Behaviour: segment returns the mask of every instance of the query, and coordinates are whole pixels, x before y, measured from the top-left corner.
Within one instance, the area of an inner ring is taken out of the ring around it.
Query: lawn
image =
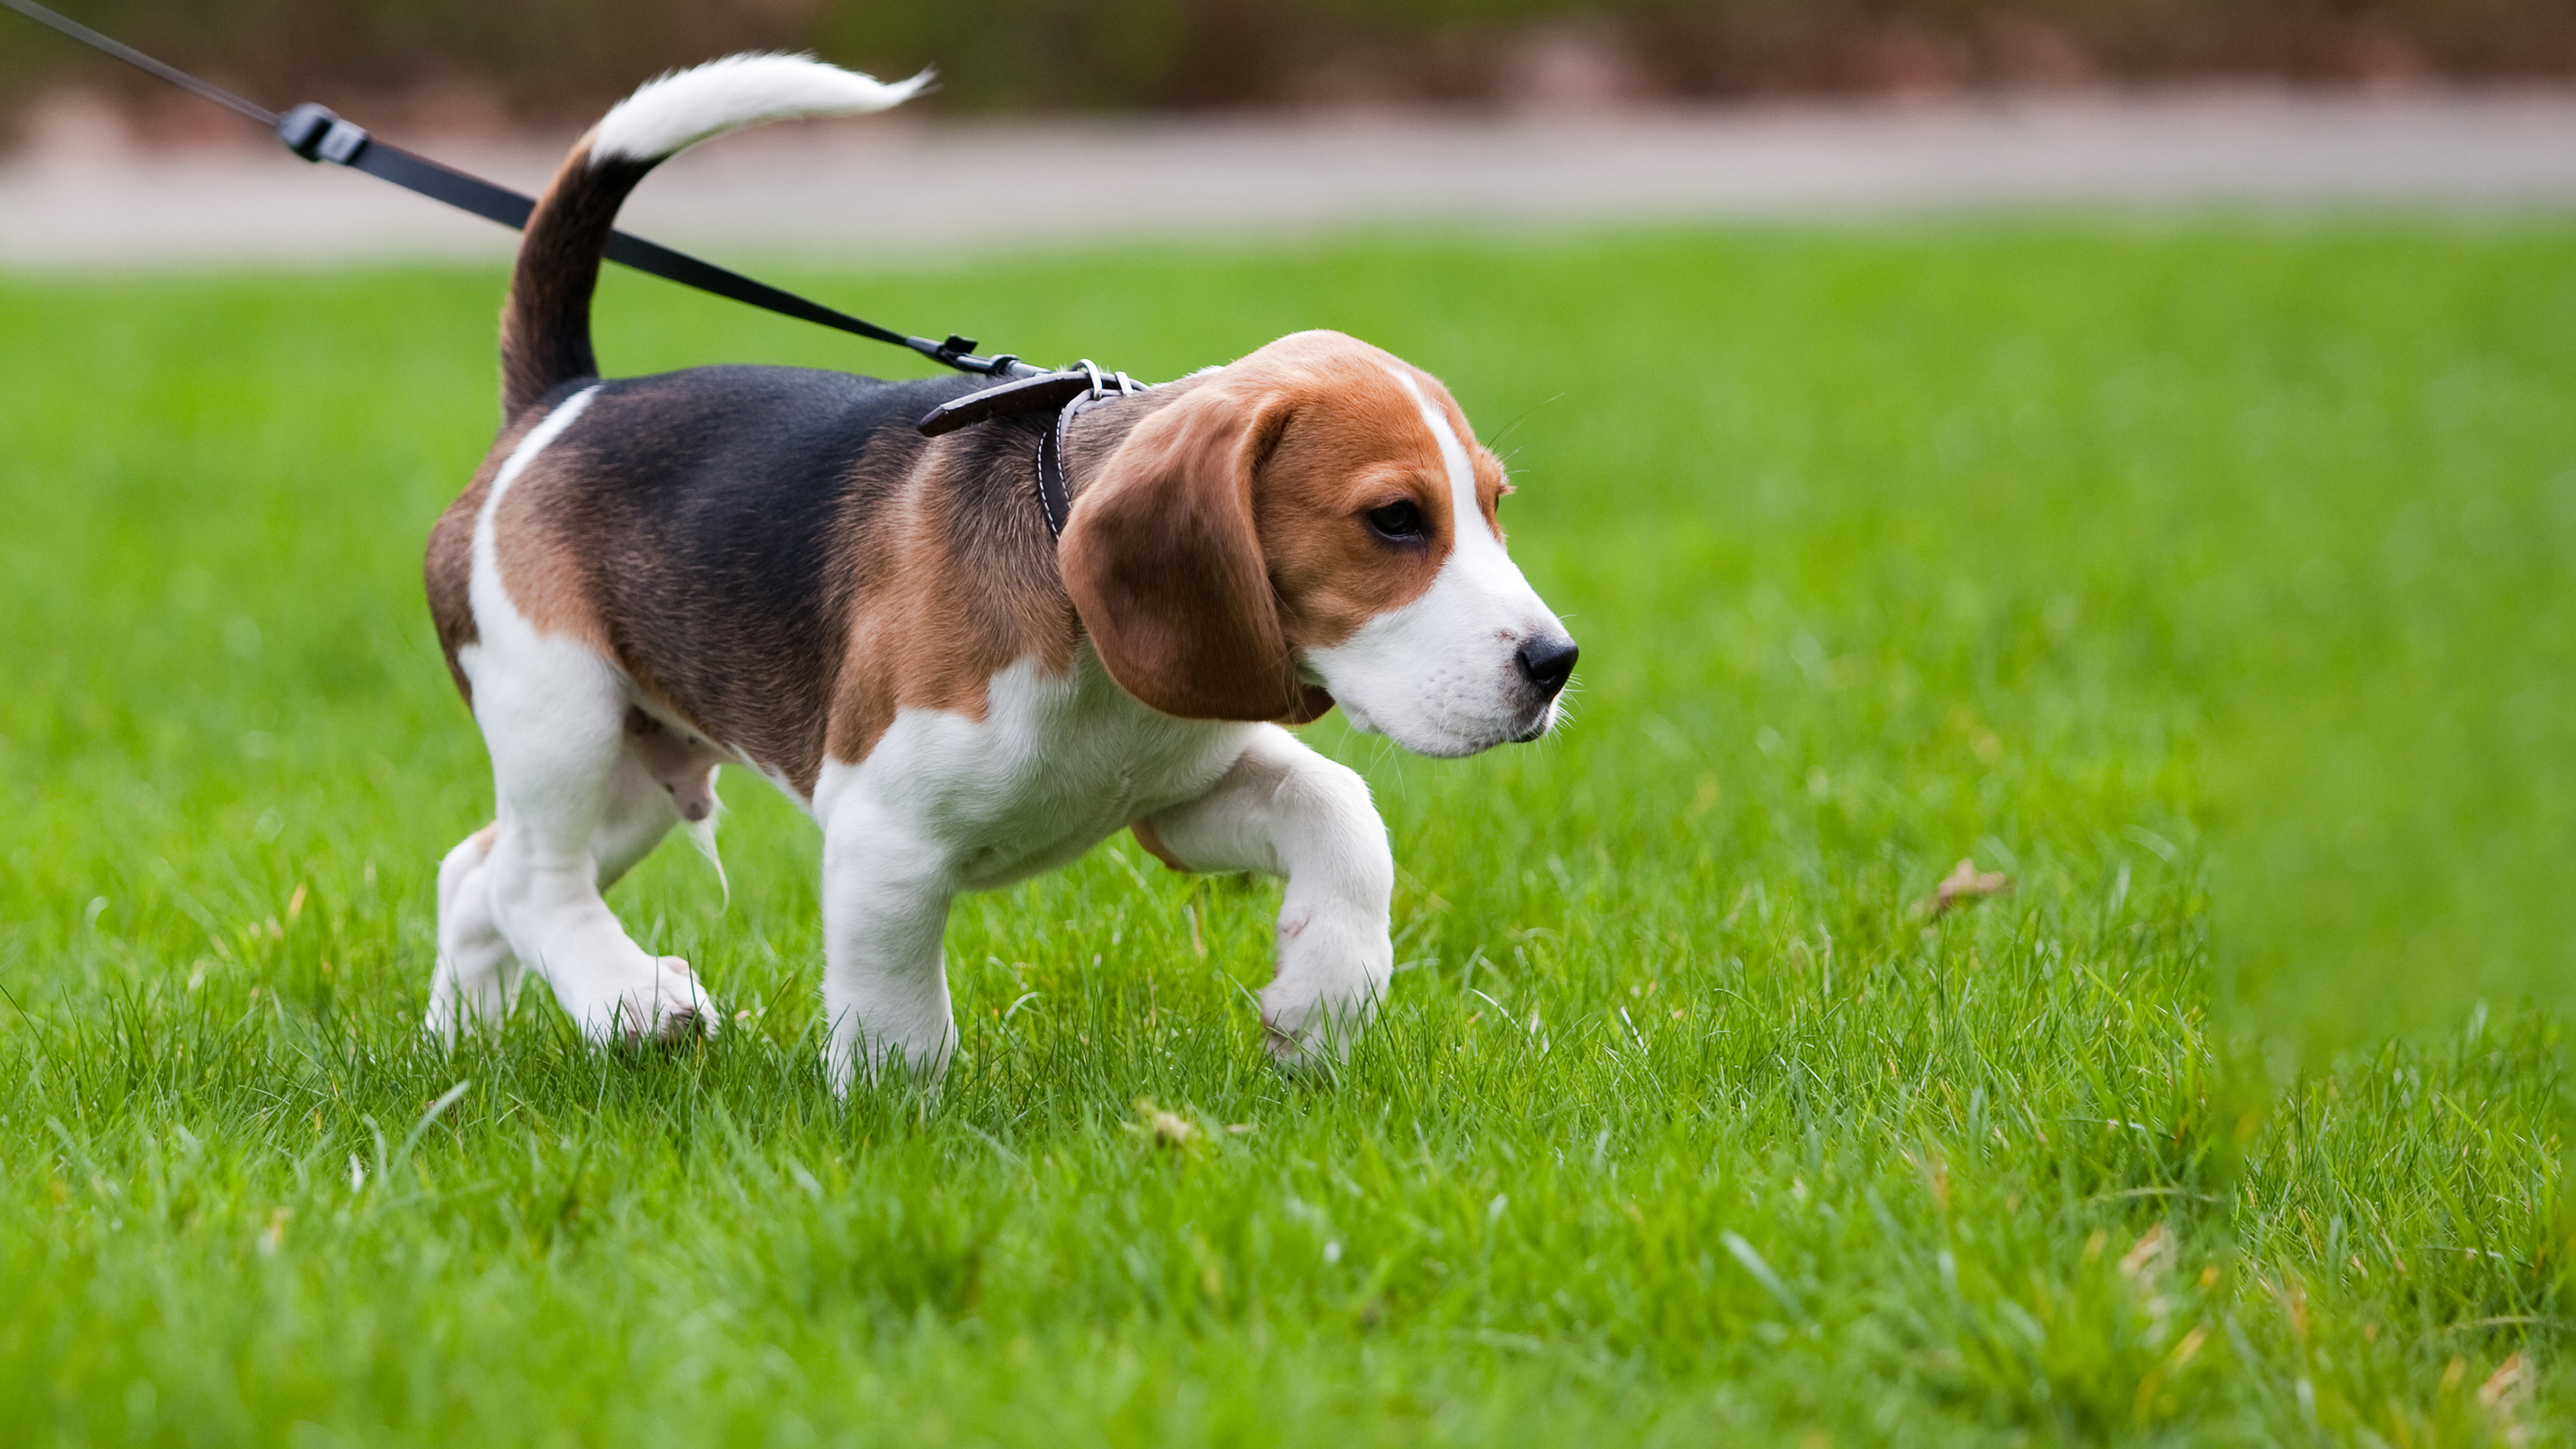
[[[2360,1033],[2298,1067],[2240,998],[2289,981],[2337,1009],[2389,996],[2387,974],[2256,976],[2229,932],[2221,840],[2243,810],[2230,719],[2290,718],[2368,672],[2334,582],[2393,508],[2548,594],[2576,520],[2576,223],[2209,219],[2152,226],[2059,222],[1153,250],[783,279],[892,323],[1168,377],[1306,325],[1344,327],[1441,373],[1515,470],[1514,551],[1585,647],[1571,727],[1547,742],[1458,763],[1410,760],[1327,719],[1306,736],[1368,775],[1395,839],[1398,977],[1381,1023],[1333,1080],[1283,1080],[1256,1042],[1275,883],[1173,876],[1122,838],[1063,873],[960,905],[946,940],[965,1048],[943,1091],[831,1097],[817,1064],[816,832],[754,777],[727,772],[729,900],[686,846],[669,846],[611,897],[642,941],[692,958],[736,1016],[716,1041],[669,1052],[591,1053],[535,990],[500,1037],[442,1055],[416,1032],[432,953],[434,863],[491,808],[480,745],[439,664],[417,581],[420,541],[490,440],[497,272],[442,270],[0,282],[0,1259],[0,1437],[21,1443],[1311,1444],[2559,1442],[2571,1410],[2558,1086],[2568,1019],[2464,958],[2402,1041]],[[721,360],[891,367],[888,353],[637,279],[609,280],[600,352],[620,372]],[[1934,920],[1914,908],[1963,856],[2013,889]],[[2549,617],[2460,588],[2433,622],[2464,633]],[[2454,677],[2514,694],[2473,652]]]

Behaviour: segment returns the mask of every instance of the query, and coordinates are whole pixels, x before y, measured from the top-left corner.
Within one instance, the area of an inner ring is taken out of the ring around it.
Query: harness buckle
[[[1094,403],[1101,401],[1108,395],[1113,385],[1118,396],[1131,396],[1143,390],[1145,386],[1137,383],[1122,371],[1111,374],[1105,379],[1100,368],[1090,358],[1078,360],[1076,366],[1088,379],[1087,401]]]

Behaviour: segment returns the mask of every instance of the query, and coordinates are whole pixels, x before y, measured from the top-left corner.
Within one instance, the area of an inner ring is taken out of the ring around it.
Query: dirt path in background
[[[2016,101],[1931,108],[1755,109],[1613,117],[1282,119],[1037,125],[861,123],[752,134],[680,159],[643,188],[627,211],[633,229],[672,243],[720,252],[864,257],[1139,236],[1267,236],[1371,225],[1470,224],[1518,227],[1685,218],[1863,218],[1982,208],[2409,207],[2489,209],[2576,205],[2576,91],[2372,98],[2253,93]],[[510,234],[379,183],[261,149],[196,155],[50,154],[0,164],[0,266],[91,268],[227,262],[507,256]],[[416,148],[527,189],[543,182],[559,147],[416,144]]]

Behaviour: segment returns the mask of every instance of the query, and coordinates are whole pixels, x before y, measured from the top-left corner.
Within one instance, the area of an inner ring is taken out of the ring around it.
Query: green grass
[[[2518,1000],[2537,977],[2455,961],[2418,1036],[2271,1075],[2217,985],[2239,954],[2212,899],[2251,747],[2229,731],[2276,687],[2311,705],[2370,673],[2367,629],[2306,561],[2371,558],[2391,509],[2501,539],[2521,594],[2437,590],[2444,638],[2554,619],[2576,488],[2576,225],[2207,222],[2156,229],[2027,224],[1869,233],[1680,233],[1496,245],[1388,238],[1298,250],[1154,251],[799,281],[882,319],[1168,377],[1304,325],[1343,326],[1442,373],[1516,471],[1515,552],[1585,645],[1575,724],[1549,743],[1461,763],[1415,762],[1327,721],[1308,737],[1370,776],[1396,841],[1399,973],[1389,1010],[1337,1081],[1286,1082],[1264,1066],[1246,989],[1264,980],[1273,884],[1170,876],[1120,840],[1064,873],[960,905],[946,941],[965,1049],[942,1094],[830,1098],[817,1067],[815,833],[756,780],[729,776],[731,904],[686,849],[667,849],[612,898],[641,940],[691,957],[741,1018],[714,1043],[665,1054],[592,1054],[532,991],[501,1038],[443,1057],[415,1035],[431,953],[433,864],[489,811],[480,746],[436,659],[416,581],[422,535],[489,441],[496,276],[451,271],[0,284],[0,1132],[0,1438],[26,1443],[1419,1443],[2557,1441],[2570,1411],[2557,1103],[2564,1019]],[[611,279],[601,349],[614,370],[753,359],[880,367],[883,354],[651,284]],[[1909,910],[1962,855],[2014,876],[2012,893],[1929,925]],[[2265,980],[2349,1016],[2401,977],[2282,969]],[[2451,678],[2511,695],[2513,666],[2454,662]],[[1193,1124],[1178,1146],[1148,1131],[1139,1098]]]

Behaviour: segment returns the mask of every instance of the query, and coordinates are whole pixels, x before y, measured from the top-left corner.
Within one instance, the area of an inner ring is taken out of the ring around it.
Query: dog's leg
[[[498,823],[485,826],[454,849],[442,863],[438,880],[439,946],[426,1029],[451,1045],[462,1032],[497,1027],[505,1017],[518,985],[519,965],[493,921],[486,870],[498,832]],[[602,893],[653,851],[681,817],[672,795],[631,748],[613,769],[606,814],[593,834],[592,847]]]
[[[822,819],[824,834],[822,898],[826,952],[824,992],[828,1029],[825,1066],[835,1092],[845,1094],[857,1077],[873,1080],[896,1060],[920,1080],[933,1083],[942,1075],[956,1037],[940,942],[953,895],[945,853],[900,805],[879,798],[862,778],[837,791]]]
[[[488,824],[455,847],[442,862],[438,877],[438,946],[425,1029],[451,1045],[462,1032],[497,1027],[505,1017],[517,983],[518,965],[491,916],[486,869],[499,828]]]
[[[629,938],[601,897],[602,883],[635,862],[667,830],[672,814],[662,792],[626,751],[622,721],[628,704],[615,673],[586,650],[556,641],[532,641],[547,657],[477,671],[474,704],[492,756],[500,806],[497,835],[482,873],[492,919],[520,964],[544,978],[559,1003],[595,1041],[677,1036],[713,1021],[716,1013],[684,960],[647,954]]]
[[[1385,828],[1359,775],[1304,746],[1284,729],[1267,725],[1256,732],[1252,744],[1205,796],[1148,817],[1138,835],[1163,859],[1182,868],[1201,872],[1254,871],[1286,877],[1286,886],[1277,928],[1276,974],[1260,995],[1271,1053],[1292,1068],[1342,1056],[1375,1012],[1391,978],[1390,902],[1395,871]]]
[[[682,818],[671,792],[631,745],[621,753],[611,772],[605,811],[593,834],[592,849],[597,866],[599,890],[603,893],[650,854]]]

